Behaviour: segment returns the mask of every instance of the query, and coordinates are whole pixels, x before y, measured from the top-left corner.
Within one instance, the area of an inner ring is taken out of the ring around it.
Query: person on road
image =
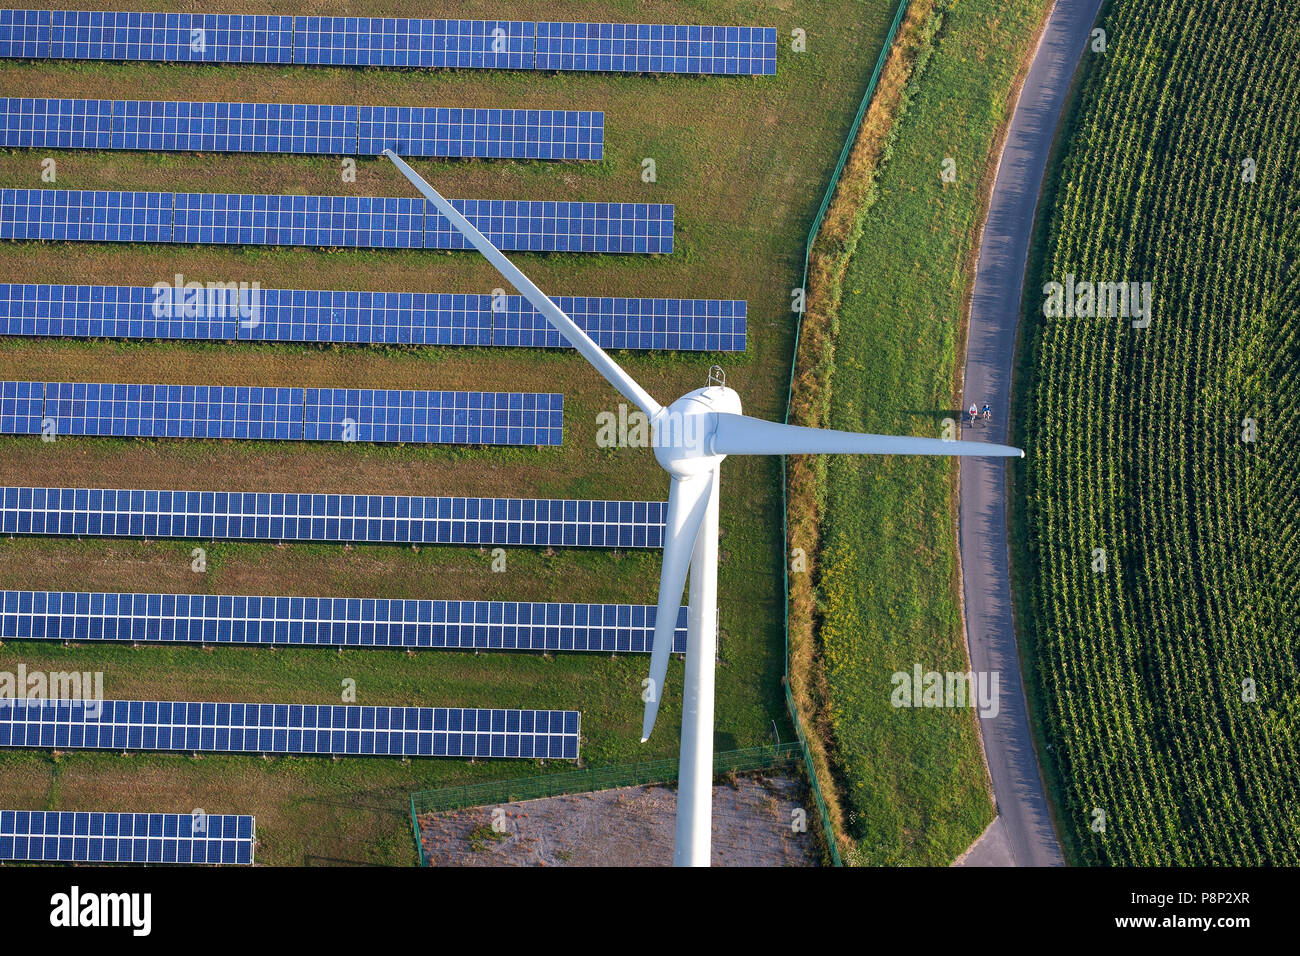
[[[973,402],[968,410],[971,428],[974,426],[977,419],[977,410],[976,406]]]
[[[989,403],[985,402],[983,405],[981,411],[981,418],[986,422],[991,422],[991,409]]]

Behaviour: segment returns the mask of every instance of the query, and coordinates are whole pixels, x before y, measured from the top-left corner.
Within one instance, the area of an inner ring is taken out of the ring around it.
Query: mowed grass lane
[[[709,2],[500,4],[496,17],[775,25],[782,42],[776,78],[700,78],[36,62],[0,64],[0,84],[8,95],[598,109],[606,113],[606,159],[596,164],[422,160],[412,164],[450,197],[675,202],[676,250],[670,257],[521,255],[515,259],[549,294],[738,297],[749,300],[749,353],[722,359],[750,414],[780,417],[792,341],[790,303],[802,242],[885,31],[889,3],[800,2],[779,6]],[[666,481],[645,450],[602,450],[595,447],[595,414],[616,407],[617,396],[576,356],[538,351],[0,340],[0,377],[90,381],[563,391],[566,399],[564,448],[542,450],[229,442],[6,438],[0,441],[0,483],[244,490],[663,499]],[[360,703],[577,708],[583,711],[584,760],[596,764],[675,754],[681,672],[674,663],[661,732],[644,748],[637,733],[645,659],[532,655],[75,647],[13,642],[0,649],[0,667],[103,671],[109,697],[337,702],[344,677],[356,679]],[[262,862],[359,861],[406,863],[412,858],[403,806],[409,789],[567,768],[518,762],[274,759],[208,756],[0,753],[0,802],[19,807],[236,810],[258,814]],[[510,550],[507,573],[494,575],[479,549],[212,544],[204,576],[189,571],[192,542],[0,540],[0,583],[6,587],[646,602],[654,600],[659,553]],[[485,293],[504,284],[474,253],[127,245],[0,243],[0,274],[12,281],[150,285],[179,273],[197,281],[253,281],[272,287]],[[722,539],[718,748],[761,743],[784,717],[781,694],[779,467],[773,460],[737,458],[728,463]],[[358,159],[355,183],[342,182],[339,157],[179,155],[14,150],[0,153],[0,184],[41,188],[40,159],[57,159],[57,187],[408,196],[413,191],[385,160]],[[701,385],[715,356],[622,353],[617,358],[661,401]],[[475,17],[484,11],[462,3],[374,3],[361,8],[230,2],[221,12]],[[791,54],[788,37],[795,26],[808,30],[809,53]],[[658,182],[641,182],[641,160],[655,158]]]

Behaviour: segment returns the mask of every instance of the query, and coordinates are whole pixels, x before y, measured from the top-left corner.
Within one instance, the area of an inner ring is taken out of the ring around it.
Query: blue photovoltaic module
[[[237,644],[418,649],[443,649],[559,652],[568,651],[650,653],[657,608],[647,605],[519,602],[100,592],[4,591],[0,593],[0,640],[119,641],[147,644]],[[680,608],[673,644],[674,652],[685,652],[687,607]]]
[[[254,816],[209,814],[199,811],[188,813],[157,813],[0,810],[0,860],[11,861],[85,863],[161,863],[227,865],[253,865],[256,833]]]
[[[63,700],[1,698],[0,703],[0,747],[54,749],[109,749],[121,751],[157,751],[492,758],[544,758],[576,760],[579,754],[580,714],[575,711],[283,704],[183,702],[127,700]]]
[[[0,486],[0,533],[16,535],[50,535],[96,537],[199,538],[205,539],[616,548],[662,548],[666,503],[657,501],[428,497],[418,496],[106,489]]]

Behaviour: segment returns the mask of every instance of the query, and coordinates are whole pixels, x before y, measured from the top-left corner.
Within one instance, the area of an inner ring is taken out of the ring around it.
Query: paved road
[[[996,177],[981,243],[970,313],[963,405],[990,403],[993,415],[991,426],[966,430],[963,437],[994,442],[1006,441],[1014,346],[1029,241],[1047,158],[1074,70],[1087,45],[1102,0],[1057,0],[1014,111]],[[998,716],[980,720],[999,819],[966,859],[967,864],[1064,865],[1046,803],[1038,762],[1028,723],[1011,607],[1004,459],[961,459],[960,538],[968,648],[975,671],[998,671],[1002,690]]]

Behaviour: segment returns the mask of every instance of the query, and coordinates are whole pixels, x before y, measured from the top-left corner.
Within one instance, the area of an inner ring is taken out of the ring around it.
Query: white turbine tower
[[[452,225],[515,287],[614,388],[646,414],[655,433],[655,457],[671,478],[642,742],[649,738],[659,708],[675,626],[689,569],[690,582],[674,865],[706,866],[710,863],[720,462],[728,455],[863,454],[1024,457],[1020,448],[977,442],[866,434],[798,427],[743,416],[738,393],[722,385],[696,389],[663,408],[479,231],[390,149],[383,152]]]

